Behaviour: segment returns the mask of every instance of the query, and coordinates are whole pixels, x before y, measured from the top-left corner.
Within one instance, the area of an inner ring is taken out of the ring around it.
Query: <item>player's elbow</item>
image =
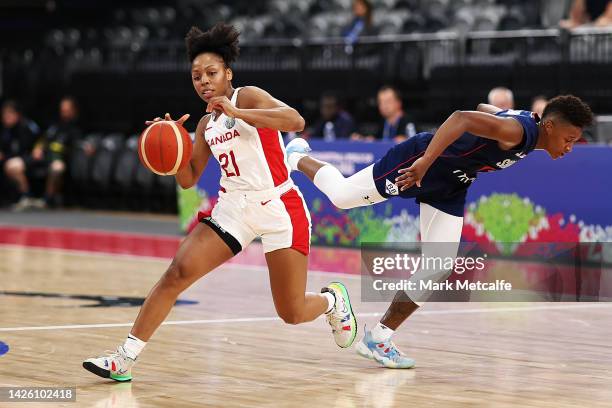
[[[468,120],[469,122],[469,117],[466,113],[465,111],[456,110],[449,118],[450,120],[458,126],[463,127],[467,126]]]
[[[455,118],[455,120],[463,120],[465,115],[464,116],[464,111],[459,110],[455,110],[451,115],[451,118]]]
[[[292,129],[289,131],[299,132],[303,131],[305,126],[305,121],[303,117],[296,111],[295,116],[292,121],[291,126]]]
[[[298,131],[302,132],[304,130],[305,126],[305,122],[304,118],[300,115],[298,115]]]

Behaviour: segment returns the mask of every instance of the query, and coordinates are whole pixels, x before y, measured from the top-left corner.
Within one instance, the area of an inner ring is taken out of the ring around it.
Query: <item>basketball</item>
[[[138,151],[140,160],[143,165],[156,174],[161,175],[174,175],[181,169],[186,166],[191,157],[193,148],[191,138],[187,131],[180,125],[172,121],[158,121],[147,127],[139,138]]]

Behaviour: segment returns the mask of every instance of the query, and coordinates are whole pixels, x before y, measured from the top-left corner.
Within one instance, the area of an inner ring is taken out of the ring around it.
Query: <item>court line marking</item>
[[[157,233],[119,231],[103,229],[74,227],[69,228],[57,226],[46,226],[26,225],[15,223],[0,222],[0,229],[8,229],[29,230],[27,231],[37,230],[47,232],[60,232],[71,233],[75,232],[93,235],[116,235],[125,238],[134,238],[166,240],[179,242],[184,235],[180,235]],[[128,221],[132,219],[129,217],[123,217]]]
[[[528,312],[546,310],[561,310],[574,309],[597,308],[606,308],[612,306],[611,304],[590,303],[592,304],[547,305],[519,307],[484,308],[462,309],[454,309],[423,311],[419,312],[419,315],[448,315],[463,314],[486,313],[521,312]],[[59,330],[80,329],[103,328],[131,327],[133,322],[128,323],[88,324],[47,326],[32,326],[0,328],[0,332],[36,331],[45,330]],[[269,317],[233,318],[219,319],[191,320],[166,321],[161,325],[180,325],[238,323],[245,323],[275,321],[280,321],[279,316]],[[374,312],[372,313],[361,313],[356,315],[360,317],[377,317],[382,315],[382,313]]]
[[[98,251],[93,251],[58,248],[54,248],[31,245],[26,246],[14,244],[0,244],[0,249],[23,250],[23,249],[41,252],[52,252],[77,256],[83,256],[102,257],[106,258],[110,257],[138,261],[161,262],[165,262],[169,263],[172,259],[169,257],[159,257],[143,255],[138,255],[117,253]]]
[[[170,264],[172,257],[162,257],[144,256],[129,254],[123,254],[95,251],[77,250],[57,248],[40,247],[32,246],[25,246],[10,244],[0,244],[0,249],[22,250],[24,249],[41,252],[51,252],[83,257],[114,258],[119,258],[132,261],[142,261],[162,263],[168,265]],[[224,263],[216,269],[223,269],[233,267],[248,270],[267,272],[268,268],[263,265],[257,265],[238,263]],[[332,277],[336,276],[344,278],[355,279],[360,278],[360,274],[337,272],[333,271],[313,270],[308,270],[308,274],[322,275]]]

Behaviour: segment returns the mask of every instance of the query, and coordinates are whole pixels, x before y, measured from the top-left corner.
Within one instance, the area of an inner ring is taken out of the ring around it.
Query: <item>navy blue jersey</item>
[[[477,136],[466,132],[444,150],[427,171],[421,183],[422,187],[413,186],[405,191],[400,191],[395,182],[399,169],[408,167],[418,158],[422,156],[433,137],[432,133],[420,133],[390,149],[374,166],[373,174],[377,189],[383,197],[399,196],[405,198],[416,198],[417,202],[423,202],[452,215],[463,216],[466,192],[468,188],[476,178],[478,173],[498,170],[511,166],[535,149],[538,138],[538,116],[528,111],[506,110],[495,114],[501,117],[512,117],[522,125],[524,131],[522,142],[510,151],[501,149],[497,141]]]

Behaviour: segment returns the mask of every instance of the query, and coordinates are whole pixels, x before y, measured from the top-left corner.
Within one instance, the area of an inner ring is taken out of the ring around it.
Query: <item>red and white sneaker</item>
[[[336,343],[339,347],[344,348],[350,347],[353,343],[357,334],[357,324],[355,316],[352,309],[348,292],[345,286],[339,282],[333,282],[321,290],[321,292],[329,292],[333,294],[335,298],[335,303],[332,309],[326,316],[328,322],[332,328],[332,332]]]

